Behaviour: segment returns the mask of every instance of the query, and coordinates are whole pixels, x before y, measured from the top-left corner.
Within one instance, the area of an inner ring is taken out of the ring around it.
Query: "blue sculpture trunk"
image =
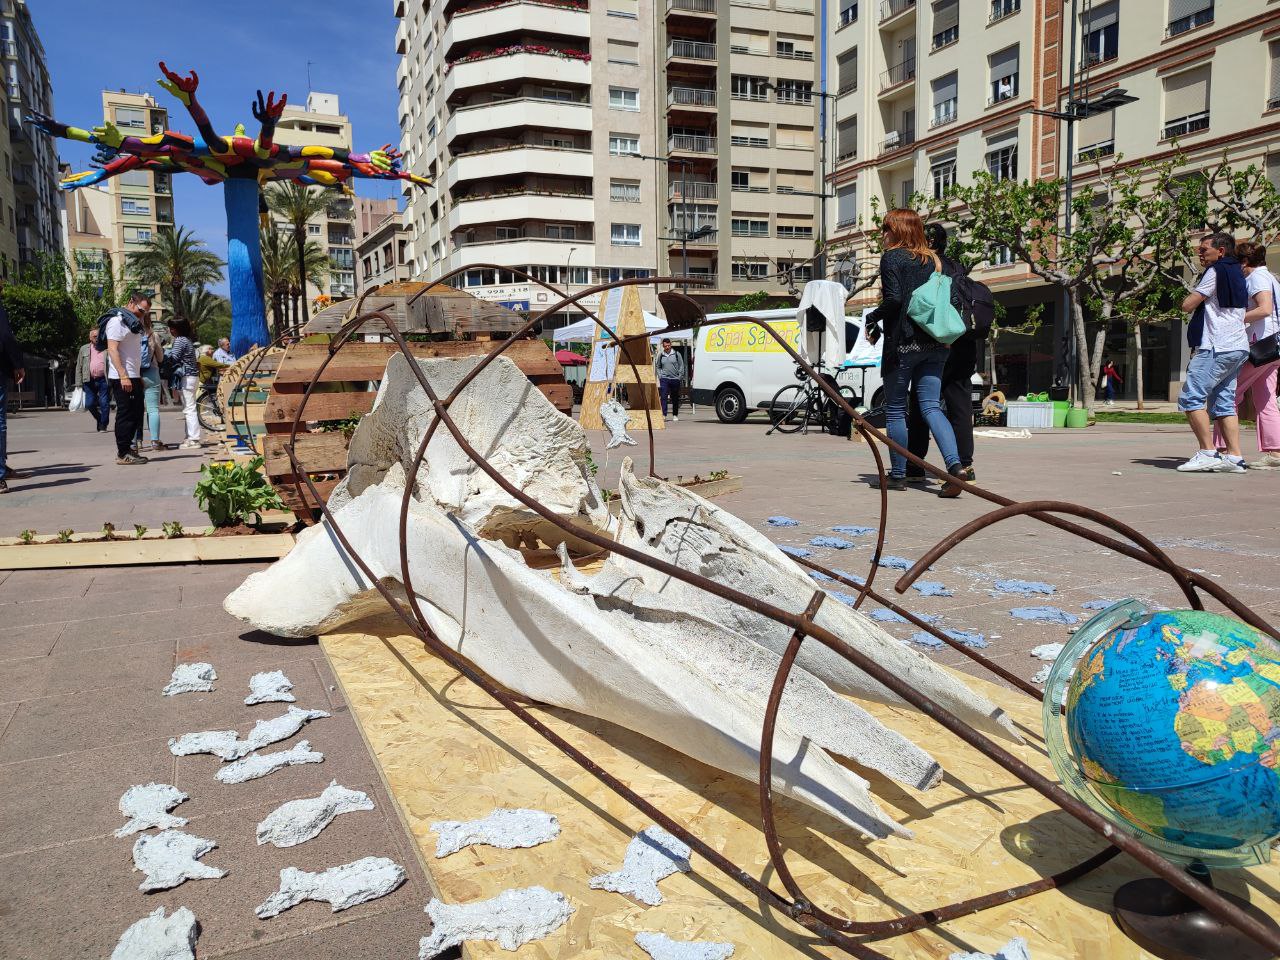
[[[227,264],[232,314],[231,347],[236,356],[242,356],[255,346],[267,346],[271,340],[266,319],[259,233],[259,184],[253,179],[227,179],[223,186],[228,238]]]

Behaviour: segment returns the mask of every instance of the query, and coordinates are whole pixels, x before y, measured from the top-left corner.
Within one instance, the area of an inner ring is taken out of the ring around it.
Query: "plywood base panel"
[[[508,888],[538,884],[567,895],[577,910],[567,924],[545,940],[509,953],[490,943],[467,943],[463,957],[542,960],[644,958],[633,942],[636,931],[660,931],[676,938],[733,942],[736,960],[773,960],[848,956],[762,904],[695,854],[692,872],[660,881],[666,902],[649,909],[618,894],[589,889],[588,878],[620,867],[627,842],[650,821],[433,655],[388,614],[321,638],[321,643],[433,882],[447,903],[487,899]],[[933,752],[949,772],[942,785],[926,793],[910,791],[871,775],[875,796],[917,836],[869,843],[809,807],[777,797],[779,829],[793,873],[816,904],[858,920],[883,919],[981,895],[1056,872],[1103,849],[1098,838],[972,749],[912,712],[870,704],[871,713]],[[754,786],[611,724],[553,708],[538,708],[538,716],[610,771],[757,877],[782,890],[768,863]],[[895,960],[933,960],[961,950],[995,952],[1014,936],[1027,938],[1033,960],[1137,960],[1148,957],[1120,932],[1108,915],[1114,889],[1143,873],[1123,856],[1062,891],[1053,891],[902,937],[867,944]],[[541,809],[559,817],[561,838],[537,848],[507,851],[475,846],[436,861],[432,821],[484,817],[498,807]],[[971,679],[1024,725],[1029,742],[1015,753],[1052,776],[1039,734],[1039,705],[1018,693]],[[1241,874],[1216,874],[1218,885],[1273,912],[1280,871],[1271,865]]]

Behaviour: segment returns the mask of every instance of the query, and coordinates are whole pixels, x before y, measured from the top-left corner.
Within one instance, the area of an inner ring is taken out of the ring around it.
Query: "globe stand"
[[[1125,934],[1146,951],[1163,960],[1268,960],[1274,955],[1250,938],[1210,913],[1197,902],[1162,879],[1152,877],[1129,882],[1116,891],[1113,901],[1116,921]],[[1231,894],[1216,892],[1261,923],[1276,929],[1278,925],[1257,907]],[[1186,870],[1191,877],[1208,887],[1214,888],[1209,871],[1202,863],[1194,862]]]

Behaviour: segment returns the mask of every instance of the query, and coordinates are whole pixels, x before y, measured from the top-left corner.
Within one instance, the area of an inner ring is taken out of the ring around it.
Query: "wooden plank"
[[[773,912],[696,855],[692,872],[661,880],[664,903],[644,910],[625,896],[589,888],[589,877],[618,869],[631,836],[652,822],[435,657],[393,617],[385,614],[322,636],[319,640],[424,865],[445,903],[473,902],[495,896],[504,889],[535,884],[566,894],[576,910],[565,926],[520,953],[546,960],[612,960],[640,955],[632,940],[639,930],[661,931],[676,939],[732,942],[735,960],[811,960],[847,958],[780,913]],[[1039,879],[1103,849],[1105,842],[973,749],[909,709],[859,702],[868,712],[937,756],[950,775],[930,792],[909,791],[873,774],[871,788],[880,804],[916,835],[869,842],[814,809],[774,794],[778,825],[788,863],[814,903],[857,921],[879,920]],[[590,717],[533,705],[534,715],[605,768],[759,879],[782,890],[767,859],[756,785],[698,763],[646,738]],[[876,940],[869,945],[894,960],[934,960],[962,950],[994,954],[1013,936],[1025,937],[1034,960],[1140,960],[1148,955],[1121,933],[1109,915],[1116,886],[1144,873],[1130,859],[1121,857],[1071,885],[900,937]],[[481,818],[499,807],[531,807],[557,816],[564,834],[552,843],[517,851],[479,846],[436,860],[434,820]],[[1039,702],[966,675],[963,681],[1007,708],[1029,741],[1006,749],[1055,780],[1040,734]],[[1280,886],[1280,867],[1273,863],[1240,872],[1221,871],[1214,879],[1275,917],[1280,908],[1267,894]],[[505,960],[513,955],[492,943],[471,941],[461,948],[466,960]]]
[[[363,415],[371,409],[376,396],[373,391],[355,392],[313,393],[306,400],[304,411],[305,420],[345,419],[353,413]],[[303,405],[304,395],[273,393],[265,405],[263,418],[270,432],[288,432],[294,417]]]
[[[296,440],[295,453],[301,466],[310,473],[345,471],[347,466],[347,452],[348,440],[340,431],[299,434]],[[266,434],[264,442],[264,453],[266,473],[270,476],[288,475],[294,471],[286,449],[289,438],[287,434]]]
[[[389,358],[398,350],[395,344],[367,343],[350,343],[343,347],[322,373],[320,382],[381,380]],[[302,392],[328,354],[328,346],[296,344],[290,347],[274,381],[274,389],[279,392]],[[530,375],[557,375],[563,380],[563,372],[545,345],[540,340],[520,340],[510,345],[503,353]],[[435,343],[410,343],[409,347],[413,355],[424,358],[457,358],[487,354],[493,347],[492,343],[465,341],[447,341]]]
[[[122,540],[109,542],[54,544],[23,546],[0,546],[0,569],[17,570],[167,564],[220,561],[277,559],[289,552],[295,540],[291,533],[216,537],[184,537],[173,539]]]

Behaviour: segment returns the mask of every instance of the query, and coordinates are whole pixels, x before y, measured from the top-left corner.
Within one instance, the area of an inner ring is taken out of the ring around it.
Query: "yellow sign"
[[[771,334],[756,322],[739,322],[716,325],[707,330],[704,346],[705,352],[762,353],[784,353],[783,348]],[[794,349],[799,349],[800,330],[798,320],[770,322],[770,327]]]

